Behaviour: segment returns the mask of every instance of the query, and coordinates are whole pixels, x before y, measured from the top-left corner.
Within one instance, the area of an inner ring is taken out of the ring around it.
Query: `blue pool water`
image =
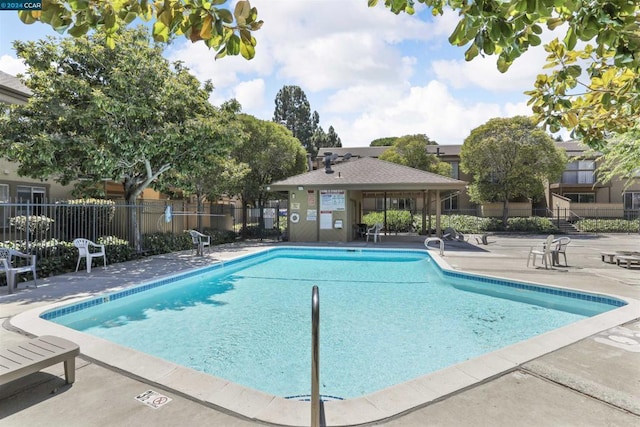
[[[311,287],[318,284],[320,291],[320,373],[322,394],[347,398],[361,396],[440,369],[622,305],[618,300],[492,279],[484,279],[463,273],[442,271],[426,252],[403,250],[388,251],[368,250],[278,248],[224,265],[206,269],[183,279],[179,277],[124,293],[96,298],[84,304],[47,313],[42,316],[63,325],[253,388],[284,397],[308,394],[310,389],[310,328]]]

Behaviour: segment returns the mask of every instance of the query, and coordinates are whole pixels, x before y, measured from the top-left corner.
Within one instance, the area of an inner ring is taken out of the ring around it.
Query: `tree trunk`
[[[242,207],[242,226],[241,235],[246,236],[247,234],[247,202],[246,198],[242,195],[241,197]]]
[[[505,231],[507,227],[508,211],[508,201],[506,198],[503,202],[503,211],[502,218],[503,226],[505,229]]]
[[[133,238],[133,246],[137,254],[138,253],[142,252],[140,231],[138,222],[137,199],[143,189],[136,186],[130,179],[125,179],[124,183],[125,197],[129,211],[128,228],[127,226],[129,238]]]

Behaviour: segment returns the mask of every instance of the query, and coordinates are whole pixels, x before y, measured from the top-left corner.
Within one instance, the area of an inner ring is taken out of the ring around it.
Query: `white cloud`
[[[243,108],[243,110],[256,110],[264,107],[265,83],[263,79],[256,79],[244,82],[243,82],[235,86],[233,93],[235,98],[239,101]]]
[[[424,133],[440,144],[461,144],[469,134],[471,130],[492,118],[525,114],[526,104],[508,104],[504,107],[497,103],[486,102],[464,103],[456,99],[445,85],[437,81],[431,81],[425,86],[416,86],[396,96],[392,101],[389,95],[385,101],[388,105],[375,104],[351,120],[337,116],[330,118],[341,138],[345,146],[367,146],[373,139],[389,136],[400,136],[408,134]],[[366,94],[366,89],[351,92],[354,97],[356,93]]]
[[[432,62],[433,69],[438,79],[458,89],[472,87],[480,88],[493,91],[509,91],[520,90],[527,87],[532,88],[537,75],[542,71],[546,56],[545,51],[541,48],[531,49],[515,61],[506,73],[500,73],[497,68],[497,56],[477,57],[469,63],[463,59],[455,60],[437,60]]]
[[[0,56],[0,70],[4,72],[15,76],[18,74],[25,73],[27,68],[23,61],[7,54]]]

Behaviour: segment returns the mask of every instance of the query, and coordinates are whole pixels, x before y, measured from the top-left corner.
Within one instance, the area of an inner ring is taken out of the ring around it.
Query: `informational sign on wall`
[[[308,209],[307,212],[307,216],[306,220],[309,221],[317,221],[317,210],[315,209]]]
[[[320,190],[320,211],[345,211],[345,190]]]
[[[320,229],[326,230],[328,229],[332,229],[332,212],[330,211],[321,211],[320,214]]]
[[[308,190],[307,197],[307,205],[310,207],[315,207],[316,205],[316,199],[315,192],[312,190]]]

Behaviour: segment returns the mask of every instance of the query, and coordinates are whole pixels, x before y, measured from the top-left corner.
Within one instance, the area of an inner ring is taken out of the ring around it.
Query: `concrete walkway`
[[[393,426],[603,426],[640,426],[640,312],[634,321],[600,333],[521,365],[515,370],[449,396],[439,401],[377,424]],[[129,376],[80,357],[76,369],[76,381],[72,386],[65,385],[62,364],[0,387],[0,424],[11,426],[47,426],[63,424],[67,426],[165,426],[184,425],[249,426],[257,423],[209,407],[196,400]],[[622,250],[640,250],[640,235],[607,235],[573,236],[567,251],[568,267],[542,268],[526,268],[526,260],[530,247],[541,242],[545,236],[490,235],[488,245],[477,245],[473,235],[469,242],[447,242],[444,259],[455,269],[484,274],[621,296],[640,300],[640,266],[628,269],[601,262],[600,252]],[[0,345],[7,346],[29,339],[10,325],[10,318],[26,310],[82,296],[121,289],[144,280],[207,264],[213,259],[228,259],[254,250],[264,243],[227,245],[214,248],[201,259],[188,252],[166,255],[94,269],[90,275],[82,272],[43,279],[38,287],[21,288],[16,294],[0,296],[0,313],[3,323],[0,333]],[[407,236],[387,236],[378,244],[355,242],[348,246],[365,246],[423,248],[423,238]],[[133,398],[147,390],[155,390],[171,398],[169,403],[155,410]]]

